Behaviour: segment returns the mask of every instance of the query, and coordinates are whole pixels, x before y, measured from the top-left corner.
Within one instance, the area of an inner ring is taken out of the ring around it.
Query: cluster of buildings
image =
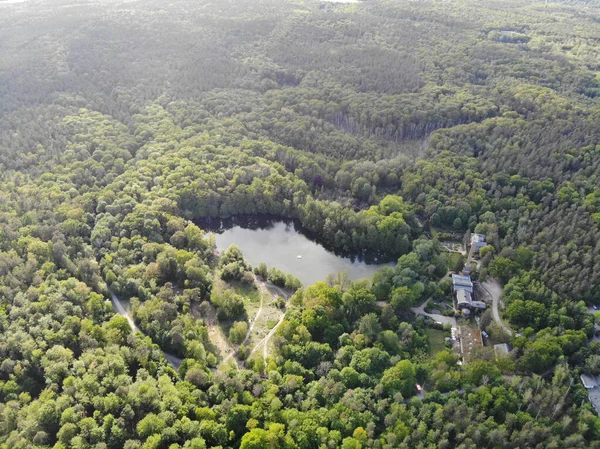
[[[455,301],[455,308],[461,311],[466,315],[470,314],[472,310],[478,309],[482,310],[486,308],[485,302],[475,300],[474,297],[473,283],[469,275],[462,275],[452,274],[452,289]]]
[[[481,234],[471,234],[471,247],[465,268],[462,274],[452,274],[452,290],[455,302],[455,306],[456,310],[460,311],[468,316],[473,310],[478,309],[482,310],[486,308],[485,302],[475,300],[474,295],[473,283],[469,274],[470,263],[473,255],[483,247],[487,245],[485,236]]]
[[[455,310],[460,312],[466,316],[470,315],[473,311],[486,309],[487,306],[485,302],[477,300],[473,282],[470,275],[471,263],[475,255],[479,254],[480,249],[487,245],[485,236],[481,234],[472,234],[470,248],[465,266],[461,274],[452,274],[452,290]],[[447,340],[452,342],[453,347],[457,350],[459,350],[462,357],[462,363],[469,363],[476,354],[477,348],[484,347],[484,338],[490,338],[486,333],[477,328],[468,326],[457,327],[451,328],[451,337]],[[510,352],[510,347],[506,344],[496,344],[494,347],[494,354],[496,358],[507,356]]]

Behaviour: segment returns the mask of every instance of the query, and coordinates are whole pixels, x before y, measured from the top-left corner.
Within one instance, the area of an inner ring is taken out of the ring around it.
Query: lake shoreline
[[[206,217],[193,219],[192,222],[205,231],[220,234],[234,227],[238,226],[247,229],[257,230],[258,229],[269,229],[274,223],[281,222],[293,226],[295,231],[303,235],[308,239],[320,245],[327,251],[339,257],[348,258],[353,261],[365,262],[368,265],[377,265],[395,263],[401,255],[394,257],[382,254],[375,251],[365,250],[360,252],[346,251],[329,244],[313,232],[304,227],[299,219],[270,214],[246,214],[244,215],[235,215],[228,217]]]
[[[288,219],[266,214],[255,214],[253,215],[240,215],[223,219],[217,218],[194,220],[194,223],[204,230],[215,234],[217,249],[223,251],[233,244],[239,247],[247,261],[255,266],[264,261],[269,268],[273,267],[298,277],[306,287],[320,281],[325,281],[328,275],[347,271],[351,280],[370,278],[381,267],[395,265],[395,260],[386,260],[364,257],[360,254],[347,255],[330,249],[311,233],[303,228],[298,220]]]

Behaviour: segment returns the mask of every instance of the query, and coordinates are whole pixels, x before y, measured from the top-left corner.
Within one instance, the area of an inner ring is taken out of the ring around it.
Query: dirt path
[[[267,335],[256,344],[251,351],[250,355],[254,354],[262,345],[263,349],[263,357],[266,363],[269,353],[268,345],[269,341],[283,321],[285,317],[285,308],[280,316],[278,321],[274,327],[269,331]],[[275,285],[256,279],[256,281],[262,290],[268,294],[272,294],[274,299],[279,295],[287,301],[291,297],[291,293]],[[261,310],[262,308],[262,301],[261,303]],[[253,324],[257,321],[255,320]]]
[[[208,330],[209,337],[210,341],[214,344],[219,353],[221,360],[218,366],[220,366],[230,360],[235,352],[235,348],[230,344],[218,323],[216,315],[216,309],[211,303],[207,316],[203,319]],[[195,319],[202,319],[202,318],[196,307],[192,307],[192,312]],[[237,362],[237,359],[233,358],[233,361],[239,371],[239,366]]]
[[[494,321],[509,335],[512,336],[513,332],[509,327],[505,325],[500,316],[499,309],[499,301],[502,294],[502,288],[498,280],[493,278],[490,278],[485,282],[480,283],[481,287],[485,290],[492,300],[493,306],[492,313]]]
[[[263,295],[260,295],[260,305],[254,318],[241,345],[243,345],[247,342],[250,337],[256,323],[262,312],[264,302]],[[256,282],[258,282],[257,279]]]
[[[287,291],[282,288],[270,283],[259,281],[257,279],[257,282],[261,283],[264,287],[272,292],[274,292],[283,298],[287,301],[292,295],[291,293]]]
[[[251,356],[254,353],[263,345],[263,355],[265,362],[269,354],[268,347],[268,343],[270,339],[274,334],[283,321],[285,317],[285,312],[283,312],[279,320],[276,325],[272,328],[266,336],[256,344],[250,353]]]
[[[227,363],[231,360],[235,365],[237,370],[239,371],[239,364],[237,358],[235,357],[236,353],[236,352],[233,348],[228,355],[224,358],[218,366],[217,368],[221,367]]]
[[[138,328],[134,321],[121,301],[112,290],[109,289],[110,294],[113,306],[116,312],[122,316],[126,318],[132,330],[132,333],[139,333],[144,335],[142,331]],[[164,351],[162,351],[164,355],[168,362],[172,365],[174,369],[178,370],[183,360],[175,356]]]
[[[237,357],[237,348],[229,342],[218,323],[215,309],[211,304],[210,312],[206,319],[210,339],[217,348],[221,356],[221,363],[217,366],[222,366],[229,362],[233,362],[238,370],[241,368]],[[257,322],[263,311],[264,299],[261,293],[260,300],[260,305],[255,315],[251,320],[251,323],[244,339],[240,346],[246,344],[250,338]],[[269,294],[268,288],[265,283],[260,281],[255,276],[255,281],[258,286],[265,294]]]
[[[221,361],[217,368],[226,364],[226,363],[233,362],[238,370],[240,369],[240,364],[237,358],[237,348],[229,342],[218,323],[215,308],[211,305],[208,315],[205,320],[211,342],[215,345],[218,350],[221,357]],[[255,329],[256,324],[263,313],[265,305],[266,298],[280,296],[287,300],[292,294],[279,287],[260,280],[255,277],[255,281],[261,293],[260,298],[260,304],[254,316],[251,320],[249,328],[243,341],[240,346],[248,343]],[[250,353],[251,354],[255,353],[261,346],[265,346],[263,354],[265,359],[268,357],[268,343],[285,317],[285,311],[281,315],[276,325],[271,329],[267,335],[254,346]]]
[[[228,341],[224,335],[221,329],[218,325],[214,324],[215,325],[208,325],[209,337],[213,343],[218,349],[221,356],[221,361],[218,366],[222,366],[231,360],[239,371],[239,365],[237,360],[234,356],[235,350]]]
[[[142,333],[135,323],[133,319],[129,314],[121,301],[112,290],[109,289],[112,301],[113,307],[117,313],[126,318],[131,328],[133,333]]]
[[[263,344],[263,357],[266,363],[269,353],[269,348],[268,344],[270,339],[275,333],[277,329],[282,323],[284,320],[285,316],[285,312],[283,312],[278,322],[269,333],[266,337]]]
[[[464,256],[468,254],[467,253],[466,249],[463,244],[458,243],[440,242],[440,244],[443,250],[450,253],[455,253],[460,254]]]

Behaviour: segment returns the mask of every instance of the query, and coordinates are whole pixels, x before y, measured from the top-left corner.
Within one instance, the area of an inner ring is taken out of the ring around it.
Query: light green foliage
[[[214,291],[211,297],[211,301],[217,306],[218,312],[218,318],[221,320],[232,320],[241,319],[246,316],[246,312],[244,300],[242,297],[229,288],[222,291]]]
[[[69,449],[342,448],[600,448],[600,423],[577,380],[580,373],[600,373],[600,344],[593,342],[594,319],[585,306],[600,303],[600,151],[598,5],[590,1],[542,2],[523,0],[430,2],[364,1],[351,4],[323,1],[262,0],[227,2],[114,1],[86,5],[33,2],[0,5],[0,449],[41,448]],[[353,282],[343,273],[304,289],[294,275],[260,264],[254,274],[296,293],[285,305],[285,315],[264,347],[250,339],[233,355],[240,369],[218,365],[223,349],[210,339],[219,330],[213,316],[232,325],[230,339],[241,344],[247,332],[245,301],[257,302],[254,276],[238,248],[231,247],[218,257],[214,237],[201,229],[204,220],[266,213],[293,221],[330,250],[392,262],[367,281]],[[497,359],[488,347],[477,350],[470,364],[458,365],[459,356],[439,346],[429,355],[432,332],[409,309],[429,298],[448,300],[451,294],[447,269],[462,269],[460,257],[446,255],[437,239],[459,241],[471,232],[484,233],[488,244],[481,252],[482,278],[499,277],[504,287],[505,319],[518,334],[510,337],[482,318],[493,342],[507,341],[513,348],[509,357]],[[111,292],[124,301],[142,334],[132,334],[128,320],[112,311]],[[414,395],[416,381],[427,389],[424,401]]]
[[[389,396],[396,392],[400,392],[406,398],[416,391],[415,386],[416,376],[416,372],[415,368],[411,362],[407,360],[402,360],[393,367],[386,370],[381,379],[381,384],[384,390]]]
[[[229,332],[229,339],[232,343],[237,344],[241,344],[243,341],[248,331],[248,324],[245,322],[234,322]]]

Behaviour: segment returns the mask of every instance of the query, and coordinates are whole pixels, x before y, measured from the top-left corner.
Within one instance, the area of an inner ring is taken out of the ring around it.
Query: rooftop
[[[457,301],[457,305],[471,305],[472,303],[472,298],[471,293],[466,290],[461,289],[457,291],[456,296]]]
[[[593,389],[588,389],[588,397],[593,407],[598,415],[600,408],[600,389],[598,388],[591,388]]]
[[[454,291],[457,292],[460,290],[466,290],[470,293],[474,292],[473,291],[473,284],[471,280],[470,276],[466,276],[454,274],[453,273],[452,278]]]
[[[510,352],[510,348],[508,344],[504,343],[502,344],[498,344],[494,345],[494,351],[497,358],[500,354],[501,356],[506,355]]]
[[[485,235],[479,234],[472,234],[471,237],[471,243],[484,242],[486,241],[486,239]]]
[[[583,374],[580,377],[583,384],[585,388],[589,389],[593,388],[598,387],[598,381],[596,377]]]
[[[453,274],[452,276],[453,284],[458,285],[464,285],[471,286],[473,285],[470,276],[468,276]]]

